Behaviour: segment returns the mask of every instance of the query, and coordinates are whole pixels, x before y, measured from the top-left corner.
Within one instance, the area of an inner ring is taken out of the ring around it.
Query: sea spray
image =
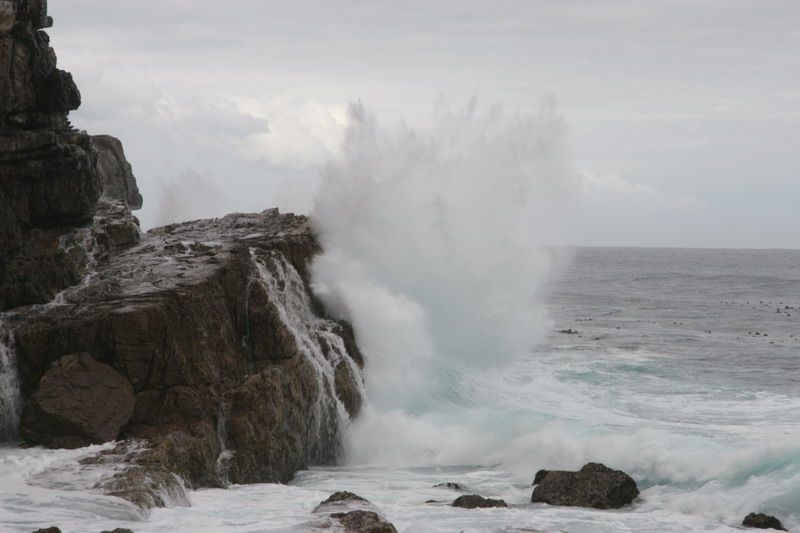
[[[365,356],[368,404],[355,432],[367,431],[372,437],[357,440],[375,442],[372,452],[387,449],[376,442],[394,439],[397,454],[421,455],[408,441],[410,432],[426,442],[423,456],[438,457],[442,449],[452,450],[453,439],[473,432],[456,424],[449,438],[444,438],[449,409],[472,405],[482,387],[474,384],[476,375],[491,373],[529,351],[548,326],[546,315],[538,302],[539,292],[551,273],[556,254],[553,247],[565,222],[565,202],[573,177],[566,145],[566,127],[551,100],[534,116],[505,112],[499,105],[482,111],[474,101],[459,113],[438,109],[432,127],[422,131],[404,127],[394,130],[383,129],[361,103],[351,106],[349,128],[340,158],[327,166],[311,217],[321,237],[324,254],[313,263],[313,288],[328,310],[352,321]],[[396,423],[386,425],[392,415]]]

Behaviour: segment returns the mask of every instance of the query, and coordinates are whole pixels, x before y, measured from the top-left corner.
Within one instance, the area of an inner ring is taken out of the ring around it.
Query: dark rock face
[[[633,502],[639,494],[635,481],[623,472],[611,469],[601,464],[595,463],[588,463],[579,472],[561,471],[541,471],[536,474],[535,487],[532,496],[532,503],[546,503],[552,505],[588,507],[599,509],[609,509],[620,508]]]
[[[760,513],[750,513],[745,518],[742,523],[743,526],[747,527],[763,529],[772,529],[786,531],[781,522],[776,517]]]
[[[104,136],[95,139],[70,127],[66,114],[80,105],[80,95],[69,73],[56,69],[56,56],[43,29],[52,25],[44,0],[6,0],[0,3],[0,145],[0,311],[20,306],[48,302],[61,290],[79,281],[87,273],[87,266],[109,243],[69,248],[67,243],[83,237],[101,206],[98,201],[105,187],[109,199],[123,200],[129,208],[141,207],[141,198],[118,142]]]
[[[452,502],[452,506],[470,509],[479,508],[502,507],[507,507],[506,501],[486,498],[478,495],[462,495]]]
[[[73,448],[114,440],[132,415],[135,402],[132,386],[128,380],[108,365],[97,362],[86,354],[69,354],[54,362],[42,378],[35,393],[26,404],[22,419],[22,438],[29,443],[46,445],[50,447]]]

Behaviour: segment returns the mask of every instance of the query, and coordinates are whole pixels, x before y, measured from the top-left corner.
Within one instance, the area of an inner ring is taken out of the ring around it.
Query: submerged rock
[[[328,504],[339,502],[368,502],[368,500],[348,491],[338,491],[319,504],[318,508],[319,508]]]
[[[588,507],[599,509],[609,509],[620,508],[633,502],[640,492],[633,479],[622,471],[611,469],[599,463],[588,463],[579,471],[552,471],[542,470],[537,472],[534,482],[536,486],[533,492],[531,501],[535,503],[546,503],[552,505]]]
[[[442,488],[454,490],[458,491],[462,491],[467,490],[465,486],[459,483],[451,482],[446,482],[437,484],[432,488]]]
[[[743,520],[742,525],[750,528],[771,529],[786,531],[779,519],[773,516],[760,513],[750,513]]]
[[[353,493],[346,491],[340,491],[333,494],[317,506],[313,512],[318,513],[326,513],[325,517],[306,524],[310,530],[317,530],[334,528],[345,533],[396,533],[396,528],[378,513],[376,508],[367,500]]]
[[[478,495],[462,495],[452,502],[452,506],[470,509],[479,508],[502,507],[507,507],[506,501],[486,498]]]
[[[334,513],[329,516],[338,522],[344,529],[344,533],[397,533],[396,528],[377,513],[372,511],[355,510],[345,513]]]

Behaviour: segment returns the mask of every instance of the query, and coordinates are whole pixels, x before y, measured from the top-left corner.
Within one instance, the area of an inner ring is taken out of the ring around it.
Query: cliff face
[[[129,209],[141,207],[142,199],[119,141],[107,136],[93,137],[70,128],[66,113],[81,102],[71,76],[55,68],[55,56],[42,29],[50,25],[44,0],[0,0],[0,195],[0,312],[0,351],[15,354],[20,394],[0,394],[0,427],[17,424],[13,398],[20,395],[24,406],[18,424],[18,435],[28,443],[57,447],[75,447],[114,440],[122,444],[96,461],[122,461],[129,466],[98,487],[146,506],[165,504],[164,493],[178,494],[175,473],[191,486],[220,486],[233,483],[288,481],[297,469],[335,461],[343,428],[361,406],[361,362],[350,325],[328,319],[308,288],[307,264],[320,249],[305,217],[271,211],[171,225],[142,234]],[[0,377],[14,366],[0,359]],[[0,386],[9,389],[13,380],[0,378]]]
[[[75,231],[85,227],[106,203],[97,203],[103,192],[103,179],[107,178],[107,200],[120,200],[134,208],[141,207],[141,198],[125,172],[121,145],[73,130],[67,119],[68,112],[80,106],[80,94],[70,74],[56,68],[56,56],[43,29],[52,25],[44,0],[0,0],[0,311],[18,306],[50,301],[57,292],[81,279],[93,255],[102,254],[103,250],[91,250],[88,255],[64,245],[65,241],[84,237]],[[100,239],[102,248],[126,243]],[[123,195],[119,182],[130,184]],[[125,233],[128,238],[135,238],[130,227]],[[105,233],[100,223],[94,233]],[[100,164],[110,160],[117,164]]]

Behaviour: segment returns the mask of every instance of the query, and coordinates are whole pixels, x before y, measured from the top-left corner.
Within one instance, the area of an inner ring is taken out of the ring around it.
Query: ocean
[[[314,507],[335,490],[350,490],[370,500],[402,532],[560,531],[565,532],[734,531],[751,510],[776,515],[789,530],[800,528],[800,292],[800,251],[613,248],[577,248],[559,277],[546,286],[544,304],[551,317],[549,331],[533,350],[502,368],[451,378],[460,391],[427,412],[414,414],[399,410],[365,413],[366,423],[357,420],[352,429],[349,464],[302,471],[287,485],[268,484],[193,491],[190,506],[156,509],[147,518],[126,503],[91,491],[98,467],[79,467],[74,460],[98,448],[68,451],[6,446],[0,456],[0,529],[25,533],[52,524],[72,533],[127,527],[138,533],[183,531],[232,533],[306,531]],[[592,460],[631,474],[642,493],[629,509],[605,511],[530,504],[532,477],[538,469],[575,469]],[[434,485],[448,482],[461,483],[471,492],[507,501],[508,509],[463,510],[446,505],[461,493]]]
[[[568,224],[576,187],[564,122],[550,102],[536,115],[509,114],[498,108],[441,112],[434,126],[425,130],[383,128],[361,104],[353,106],[342,156],[325,168],[311,217],[325,252],[311,264],[312,288],[331,315],[351,321],[365,359],[366,402],[359,416],[349,425],[338,466],[302,470],[289,485],[264,484],[191,491],[191,507],[176,505],[144,514],[126,502],[96,493],[92,486],[110,465],[82,465],[76,461],[102,447],[74,450],[21,449],[10,442],[0,452],[0,531],[29,532],[52,524],[73,533],[128,528],[137,533],[240,533],[313,531],[314,507],[335,491],[348,490],[366,498],[402,532],[734,532],[749,512],[773,514],[792,530],[800,527],[800,251],[619,248],[571,248],[553,245]],[[632,475],[642,492],[630,508],[608,511],[531,504],[532,480],[539,469],[578,469],[587,462],[599,462]],[[505,500],[509,508],[465,510],[448,505],[462,493],[435,485],[458,482],[467,492]],[[5,406],[14,402],[12,379],[2,389]],[[10,358],[8,347],[1,347],[0,361]]]

